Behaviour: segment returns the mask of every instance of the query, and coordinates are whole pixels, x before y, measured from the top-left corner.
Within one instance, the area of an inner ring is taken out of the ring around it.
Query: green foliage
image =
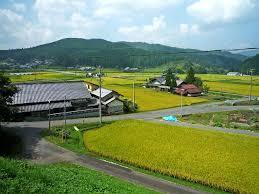
[[[13,119],[15,113],[15,109],[9,106],[7,105],[11,103],[12,103],[12,98],[14,95],[18,90],[11,82],[9,78],[3,74],[1,72],[0,74],[0,122],[7,121],[9,121]]]
[[[187,72],[187,74],[185,80],[186,83],[193,84],[197,86],[202,88],[203,84],[202,80],[200,79],[202,78],[196,77],[195,78],[195,73],[193,68],[191,65],[189,69]]]
[[[191,66],[187,72],[186,79],[185,77],[185,82],[191,84],[195,82],[195,75],[193,67]]]
[[[138,108],[138,106],[135,102],[133,105],[133,102],[129,100],[125,99],[123,101],[123,107],[124,113],[130,113],[137,112]]]
[[[29,164],[23,161],[7,159],[0,157],[0,193],[70,193],[156,193],[152,191],[136,185],[119,180],[116,178],[86,168],[71,164],[65,163],[50,165],[35,165]]]
[[[259,54],[256,55],[256,56],[248,58],[248,59],[243,62],[241,66],[242,68],[242,72],[245,74],[249,74],[249,69],[254,69],[255,71],[255,73],[253,73],[258,75],[259,73]]]
[[[259,164],[259,155],[258,150],[259,142],[259,138],[242,135],[236,135],[212,131],[207,131],[186,127],[182,127],[135,120],[118,121],[95,130],[87,131],[84,135],[85,144],[89,150],[97,154],[128,163],[143,168],[164,174],[179,178],[193,181],[234,193],[259,193],[259,186],[257,182],[259,178],[258,168]]]
[[[176,79],[176,78],[172,70],[170,69],[172,68],[169,68],[166,73],[166,84],[165,82],[166,86],[169,86],[171,90],[177,86]]]
[[[231,54],[226,52],[218,53],[185,53],[188,52],[199,51],[197,50],[176,48],[162,45],[142,43],[116,42],[115,43],[100,39],[90,39],[90,40],[71,38],[64,39],[51,43],[27,49],[17,49],[0,51],[0,60],[5,61],[9,59],[14,59],[15,63],[22,64],[30,62],[34,59],[47,60],[53,60],[56,62],[51,65],[58,65],[64,67],[79,65],[90,65],[95,66],[100,64],[104,67],[121,68],[129,66],[144,68],[158,67],[164,64],[181,60],[186,61],[191,61],[196,64],[199,64],[199,69],[196,70],[201,73],[210,72],[221,72],[227,69],[240,68],[235,64],[240,64],[245,58],[244,56]],[[182,53],[171,55],[167,53],[176,53],[178,52],[186,52],[181,54]],[[0,63],[0,69],[3,67]]]
[[[187,116],[183,118],[183,121],[187,121],[187,122],[200,124],[214,126],[220,127],[231,128],[247,130],[255,131],[258,130],[257,127],[257,123],[259,120],[259,116],[258,111],[231,111],[229,112],[223,112],[209,113],[195,114]],[[240,122],[240,120],[244,120],[247,122]]]

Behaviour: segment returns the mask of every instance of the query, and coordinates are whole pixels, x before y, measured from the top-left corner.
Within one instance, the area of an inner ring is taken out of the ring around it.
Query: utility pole
[[[182,107],[183,109],[183,101],[182,100],[183,92],[181,88],[181,119],[183,115]]]
[[[99,66],[99,121],[101,125],[102,123],[102,114],[101,99],[101,92],[102,88],[101,90],[102,85],[101,74],[101,66]]]
[[[62,141],[63,143],[65,133],[66,131],[66,95],[64,98],[64,130],[62,134]]]
[[[133,102],[133,108],[135,111],[135,78],[133,81],[133,98],[132,96]]]
[[[249,70],[250,74],[250,86],[249,99],[250,104],[251,103],[252,97],[252,87],[253,77],[253,73],[255,70],[256,69],[251,69]]]
[[[51,122],[50,109],[50,100],[48,101],[49,105],[49,109],[48,114],[49,112],[48,116],[49,124],[49,131],[51,127]]]

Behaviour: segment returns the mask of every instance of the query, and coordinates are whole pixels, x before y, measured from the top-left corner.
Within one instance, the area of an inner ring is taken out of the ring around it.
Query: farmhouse
[[[193,84],[186,84],[184,83],[182,84],[178,87],[177,87],[175,91],[177,94],[181,94],[182,92],[182,95],[189,96],[200,96],[202,94],[202,90]]]
[[[76,110],[84,108],[84,109],[91,105],[96,103],[96,99],[93,98],[87,88],[84,82],[78,81],[80,82],[63,82],[33,83],[15,84],[20,91],[14,96],[12,105],[18,109],[18,112],[24,116],[47,116],[49,109],[51,109],[51,112],[54,113],[63,112],[64,108],[68,111]]]
[[[150,80],[147,84],[146,83],[147,87],[154,88],[158,88],[163,91],[163,90],[170,89],[167,85],[166,87],[166,80],[165,76],[160,76],[162,77],[157,77],[150,79]],[[177,87],[178,87],[184,83],[185,83],[184,81],[179,78],[177,78],[176,81]]]
[[[229,76],[240,76],[242,75],[238,72],[230,72],[226,74]]]
[[[101,102],[104,107],[103,111],[107,114],[119,114],[123,113],[123,103],[119,98],[121,95],[115,91],[106,89],[105,88],[101,88]],[[92,96],[96,98],[97,99],[99,99],[100,92],[99,88],[91,92]]]

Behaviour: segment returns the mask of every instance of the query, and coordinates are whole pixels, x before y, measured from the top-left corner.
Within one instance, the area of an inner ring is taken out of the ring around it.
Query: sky
[[[87,39],[96,38],[100,38],[112,41],[136,41],[152,43],[158,43],[176,47],[202,49],[204,50],[213,49],[227,49],[249,47],[259,47],[259,0],[140,0],[136,1],[132,0],[22,0],[0,0],[0,49],[23,48],[31,47],[65,38],[83,38]]]

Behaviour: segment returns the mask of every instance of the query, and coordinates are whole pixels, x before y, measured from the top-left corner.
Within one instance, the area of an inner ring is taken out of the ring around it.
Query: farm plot
[[[241,129],[255,131],[259,131],[259,111],[252,111],[249,110],[245,111],[238,111],[222,112],[195,114],[184,116],[181,121],[191,122],[189,123],[196,123],[206,125],[221,127],[228,128]]]
[[[186,127],[178,127],[141,121],[133,120],[126,121],[118,121],[95,130],[87,131],[84,135],[85,145],[91,151],[97,154],[157,172],[179,178],[197,182],[231,192],[250,193],[259,193],[259,188],[258,180],[259,178],[259,154],[258,150],[259,142],[259,138],[242,135],[237,135],[227,134],[220,132],[205,131]]]
[[[176,95],[169,93],[157,91],[153,89],[145,88],[141,87],[141,84],[145,82],[143,82],[143,78],[139,77],[138,76],[135,80],[136,87],[135,88],[135,95],[136,103],[137,103],[139,107],[139,111],[147,111],[161,109],[169,108],[173,107],[180,106],[181,102],[181,97],[178,95]],[[128,99],[132,99],[133,94],[132,83],[133,85],[133,80],[129,79],[117,78],[105,77],[103,80],[103,84],[106,88],[114,90],[118,92]],[[205,102],[209,101],[208,100],[204,98],[194,97],[183,97],[183,105],[189,105],[197,103]],[[88,81],[97,84],[97,80],[89,78],[90,79],[85,79]]]
[[[204,74],[200,75],[197,75],[203,79],[206,84],[210,87],[210,90],[224,92],[234,93],[244,95],[249,95],[250,89],[250,76],[231,76],[212,74]],[[254,76],[253,78],[253,82],[252,95],[257,96],[259,96],[259,76]]]

